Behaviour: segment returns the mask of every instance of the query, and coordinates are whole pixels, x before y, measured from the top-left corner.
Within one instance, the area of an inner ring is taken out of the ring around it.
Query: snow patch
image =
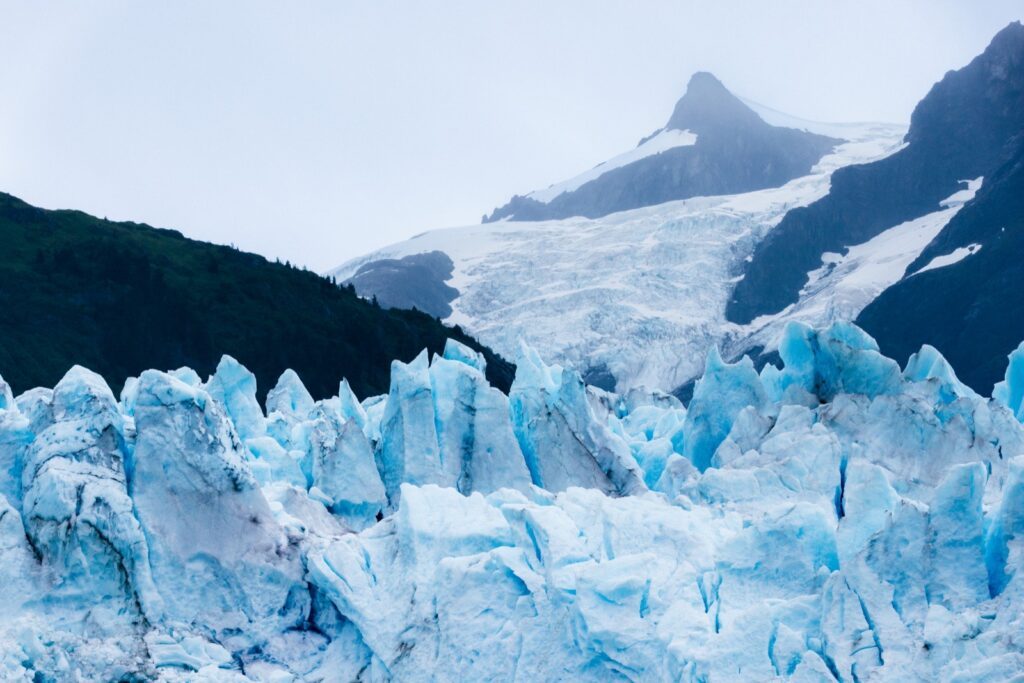
[[[773,126],[790,128],[827,136],[850,140],[870,136],[871,131],[883,131],[899,127],[903,127],[907,124],[875,122],[847,123],[823,122],[806,119],[782,112],[746,98],[738,97],[741,101],[751,109],[765,122]]]
[[[981,250],[982,244],[974,243],[964,247],[960,247],[948,254],[936,257],[914,274],[916,274],[943,267],[954,264],[973,254]]]

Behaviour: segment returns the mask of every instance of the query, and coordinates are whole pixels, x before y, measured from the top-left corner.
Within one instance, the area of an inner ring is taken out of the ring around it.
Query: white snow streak
[[[572,191],[612,170],[632,163],[644,158],[655,155],[674,148],[696,145],[697,135],[687,130],[668,129],[660,131],[633,149],[600,164],[591,169],[568,180],[554,184],[545,189],[536,191],[526,195],[530,198],[546,204],[563,193]]]
[[[954,264],[962,260],[968,256],[980,251],[982,244],[974,243],[965,247],[960,247],[956,249],[951,253],[934,258],[925,266],[916,272],[916,274],[943,267]]]

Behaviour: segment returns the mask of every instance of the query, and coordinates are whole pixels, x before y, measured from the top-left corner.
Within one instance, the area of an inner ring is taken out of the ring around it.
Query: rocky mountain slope
[[[901,260],[899,278],[859,320],[880,339],[883,349],[899,357],[926,339],[956,360],[967,383],[983,389],[998,379],[1000,358],[1014,348],[1024,328],[1024,295],[1008,284],[1022,273],[1011,264],[1020,233],[1019,197],[1024,195],[1024,179],[1019,168],[1024,145],[1024,26],[1015,22],[996,35],[986,50],[963,69],[948,73],[922,100],[913,114],[906,147],[888,158],[835,173],[829,195],[802,209],[791,211],[757,247],[725,310],[729,320],[744,325],[774,316],[785,317],[804,300],[823,269],[832,270],[859,252],[868,252],[914,222],[927,222],[943,212],[943,201],[970,183],[982,190],[956,217],[943,223],[908,260]],[[991,256],[973,256],[983,244],[990,247]]]
[[[699,72],[693,76],[665,126],[642,140],[636,149],[612,159],[577,177],[522,197],[516,196],[506,205],[495,210],[485,221],[510,220],[546,220],[577,216],[596,218],[612,213],[697,196],[732,194],[779,186],[797,177],[806,175],[821,158],[843,140],[801,130],[770,125],[730,92],[711,73]]]
[[[860,314],[857,321],[875,335],[885,352],[900,357],[926,338],[957,364],[965,381],[974,386],[988,386],[1001,376],[1000,358],[1024,336],[1024,295],[1016,285],[1024,275],[1024,144],[1024,138],[1015,155],[989,177],[975,199],[958,214],[907,269],[908,276],[885,291]]]

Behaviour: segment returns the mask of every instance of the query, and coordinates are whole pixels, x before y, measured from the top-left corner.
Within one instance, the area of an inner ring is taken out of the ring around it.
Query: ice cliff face
[[[857,327],[840,322],[822,330],[791,323],[778,345],[782,364],[757,372],[748,360],[729,365],[713,350],[687,409],[671,396],[633,391],[619,395],[585,387],[576,372],[547,364],[526,347],[509,397],[486,384],[482,357],[452,342],[442,356],[393,364],[390,394],[358,401],[344,381],[335,398],[314,402],[295,373],[286,372],[261,407],[252,374],[228,356],[205,383],[193,371],[145,372],[116,398],[98,375],[74,367],[56,387],[14,396],[0,380],[0,674],[2,680],[358,680],[1005,681],[1024,671],[1021,629],[1024,555],[1024,346],[1012,354],[1005,378],[986,399],[961,383],[938,351],[924,346],[902,369]]]

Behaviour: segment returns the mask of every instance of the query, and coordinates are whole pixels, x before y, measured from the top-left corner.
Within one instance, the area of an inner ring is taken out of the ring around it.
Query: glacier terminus
[[[228,356],[205,382],[190,369],[144,372],[115,395],[100,376],[76,366],[52,389],[33,389],[16,397],[0,382],[0,580],[0,675],[4,680],[329,681],[446,680],[545,681],[1007,681],[1023,666],[1024,539],[1024,345],[1011,355],[1005,378],[987,398],[962,384],[941,354],[926,345],[902,367],[879,353],[873,339],[849,322],[818,329],[790,322],[779,343],[781,363],[756,372],[749,358],[730,365],[712,348],[688,407],[670,395],[636,389],[618,395],[585,385],[575,370],[546,364],[537,352],[523,345],[509,395],[487,384],[483,356],[453,341],[440,356],[393,363],[390,392],[359,400],[343,380],[335,397],[315,402],[294,372],[286,372],[261,404],[252,373]]]

